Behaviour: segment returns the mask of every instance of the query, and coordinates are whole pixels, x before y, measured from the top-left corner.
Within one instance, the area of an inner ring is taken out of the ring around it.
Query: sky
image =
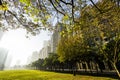
[[[41,33],[39,35],[35,36],[30,36],[30,38],[26,38],[26,30],[22,29],[19,29],[15,30],[10,30],[6,32],[5,32],[0,41],[0,47],[4,48],[8,50],[8,58],[12,60],[6,60],[11,62],[10,65],[11,66],[13,66],[17,64],[22,65],[26,64],[27,60],[27,58],[33,53],[31,52],[37,51],[41,51],[39,50],[43,47],[43,43],[45,40],[49,40],[50,38],[50,36],[49,36],[47,31],[41,31]]]

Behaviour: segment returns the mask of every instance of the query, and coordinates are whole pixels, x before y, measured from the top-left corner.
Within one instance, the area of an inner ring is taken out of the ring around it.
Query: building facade
[[[51,53],[51,43],[49,39],[48,41],[44,41],[44,45],[42,49],[40,50],[39,55],[40,60],[41,59],[46,59],[44,58],[48,57],[49,53]]]
[[[39,55],[41,59],[44,59],[49,56],[49,53],[57,53],[57,49],[58,43],[60,39],[60,32],[61,32],[63,27],[59,24],[59,26],[58,24],[55,28],[57,29],[54,29],[53,33],[50,40],[46,41],[44,41],[44,45],[42,49],[40,50]]]

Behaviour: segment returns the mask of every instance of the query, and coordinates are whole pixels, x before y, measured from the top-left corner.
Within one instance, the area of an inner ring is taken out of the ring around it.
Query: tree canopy
[[[67,28],[65,27],[66,28],[62,31],[62,35],[64,31],[64,35],[62,36],[58,46],[58,54],[61,61],[69,60],[69,61],[73,60],[82,61],[93,61],[99,63],[104,60],[105,61],[109,61],[114,67],[120,78],[119,72],[116,67],[116,64],[120,61],[119,58],[120,53],[119,52],[119,47],[120,29],[120,14],[120,8],[114,3],[110,1],[104,1],[106,0],[99,2],[96,3],[97,8],[98,7],[102,10],[102,14],[97,11],[96,7],[92,5],[92,6],[90,5],[83,8],[80,13],[81,15],[78,21],[80,22],[78,23],[74,23],[74,25],[68,24],[67,23]],[[72,36],[71,33],[70,33],[72,30]]]
[[[103,10],[105,9],[100,7],[96,5],[96,2],[100,2],[101,0],[100,1],[90,0],[0,0],[0,19],[1,17],[0,25],[2,29],[6,30],[11,29],[15,29],[20,27],[24,28],[29,32],[33,34],[35,34],[39,33],[41,29],[47,29],[51,30],[54,28],[52,27],[58,20],[58,22],[62,20],[62,18],[67,20],[67,23],[70,19],[71,20],[73,24],[73,22],[80,22],[78,21],[77,21],[81,14],[80,13],[80,12],[85,6],[90,5],[94,5],[99,14],[100,13],[108,12]],[[105,2],[111,1],[112,3],[116,3],[118,6],[119,8],[119,0],[109,0]],[[109,10],[111,8],[107,9]]]

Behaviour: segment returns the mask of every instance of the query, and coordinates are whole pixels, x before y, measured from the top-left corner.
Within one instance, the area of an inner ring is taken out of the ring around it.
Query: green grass
[[[52,72],[43,71],[31,70],[9,70],[5,71],[0,71],[0,80],[116,80],[118,79],[114,79],[105,77],[100,77],[90,76],[78,75],[74,76],[71,74],[60,73]]]

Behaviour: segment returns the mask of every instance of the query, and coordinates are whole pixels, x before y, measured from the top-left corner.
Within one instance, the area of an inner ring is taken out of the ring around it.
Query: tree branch
[[[53,0],[49,0],[50,2],[53,6],[55,10],[65,16],[65,14],[57,9],[53,2],[51,1]]]
[[[74,22],[74,2],[75,1],[71,0],[72,4],[72,16]]]
[[[6,11],[4,11],[4,14],[6,22],[9,24],[9,21],[7,20]]]
[[[21,25],[25,27],[28,27],[28,25],[23,24],[23,22],[19,20],[17,16],[13,13],[11,11],[7,10],[10,14],[14,16]]]
[[[59,4],[57,0],[56,1],[57,3],[61,9],[65,12],[65,11],[61,5]]]
[[[100,13],[102,13],[102,12],[93,1],[94,0],[90,0],[91,2]]]
[[[41,10],[42,10],[42,7],[40,3],[41,3],[40,0],[38,0],[38,5]]]
[[[68,3],[62,0],[60,0],[61,2],[67,5],[72,5],[72,3]]]
[[[17,19],[19,23],[23,25],[22,23],[15,14],[8,10],[7,11]]]

